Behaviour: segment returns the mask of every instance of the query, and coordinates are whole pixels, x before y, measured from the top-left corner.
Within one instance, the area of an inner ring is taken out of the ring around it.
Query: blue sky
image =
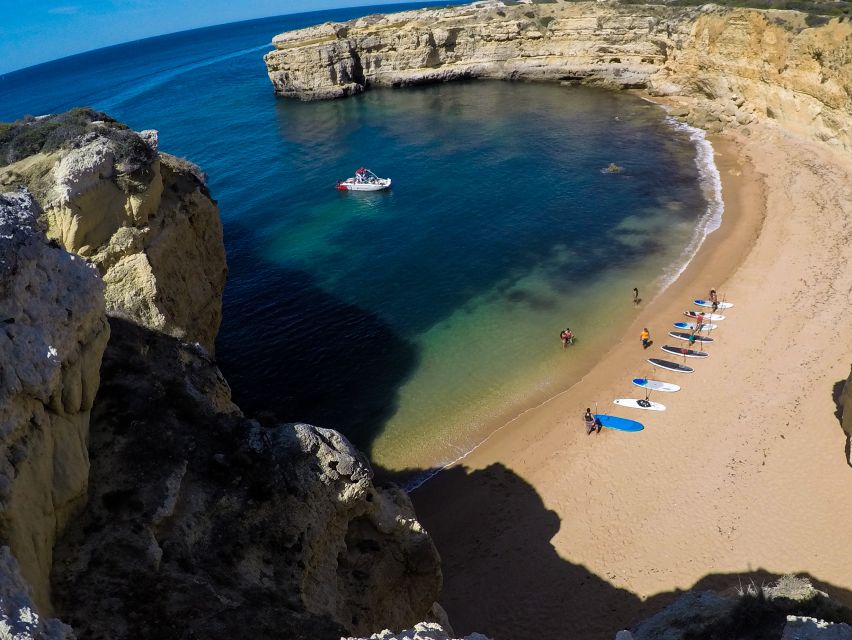
[[[341,7],[384,4],[406,0],[207,0],[194,2],[186,0],[0,0],[0,74],[86,51],[146,37],[201,27],[263,17]]]

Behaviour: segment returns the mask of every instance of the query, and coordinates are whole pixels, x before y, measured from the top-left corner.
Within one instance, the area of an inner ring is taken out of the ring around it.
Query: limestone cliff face
[[[199,342],[212,352],[221,317],[221,296],[227,274],[221,224],[216,204],[211,199],[200,170],[185,161],[157,152],[157,135],[153,130],[136,134],[124,129],[118,137],[114,123],[94,120],[104,114],[91,115],[83,130],[57,150],[34,153],[0,169],[0,187],[29,186],[42,208],[49,235],[69,251],[80,255],[98,267],[106,286],[107,310],[128,316],[149,327],[192,342]],[[41,120],[21,127],[47,127],[51,120]]]
[[[416,521],[408,497],[396,488],[375,486],[368,462],[339,433],[302,424],[261,424],[243,417],[231,402],[227,385],[204,353],[161,334],[113,317],[113,335],[104,358],[103,381],[93,412],[91,443],[91,494],[87,508],[57,548],[53,577],[57,611],[82,637],[139,638],[232,637],[333,638],[390,626],[402,628],[424,618],[438,595],[441,583],[440,562],[431,539]],[[162,621],[167,620],[170,631],[164,635]]]
[[[49,611],[49,578],[54,543],[70,519],[85,503],[89,468],[88,443],[89,417],[99,382],[99,368],[109,332],[104,313],[103,286],[95,271],[83,261],[50,244],[38,224],[39,209],[28,192],[0,195],[0,453],[0,543],[10,546],[24,577],[33,585],[35,602]]]
[[[699,126],[707,123],[707,114],[716,127],[746,125],[753,119],[774,120],[787,131],[809,138],[816,138],[852,152],[852,24],[834,19],[824,26],[807,28],[804,14],[790,11],[735,10],[710,12],[699,16],[694,21],[688,38],[676,42],[661,70],[649,83],[652,93],[691,96],[706,104],[705,113],[696,113]]]
[[[688,26],[672,18],[696,13],[692,10],[671,11],[663,7],[600,5],[596,3],[545,4],[506,6],[496,1],[452,8],[414,11],[364,17],[347,23],[331,23],[278,35],[272,40],[276,49],[265,56],[269,76],[277,93],[307,99],[338,97],[357,93],[372,85],[397,86],[462,78],[539,79],[580,81],[614,86],[643,86],[665,61],[668,42],[675,36],[688,34]]]
[[[820,27],[807,28],[804,15],[796,12],[725,9],[711,5],[695,8],[571,2],[506,6],[499,2],[481,2],[450,9],[433,9],[372,16],[345,23],[331,23],[278,35],[272,40],[276,49],[265,56],[269,76],[277,94],[308,99],[344,97],[374,86],[396,86],[465,78],[531,79],[646,88],[653,94],[688,98],[687,108],[680,114],[693,123],[713,130],[744,126],[756,118],[773,119],[790,131],[852,150],[849,122],[852,104],[852,24],[835,19]]]
[[[0,637],[11,640],[74,640],[75,636],[71,628],[56,619],[48,619],[40,615],[38,607],[32,602],[30,586],[20,574],[18,565],[8,546],[2,546],[0,550]]]

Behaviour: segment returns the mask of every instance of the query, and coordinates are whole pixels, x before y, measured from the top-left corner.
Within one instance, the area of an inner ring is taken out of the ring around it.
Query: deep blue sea
[[[632,318],[632,286],[648,301],[676,276],[720,212],[707,206],[715,197],[706,144],[692,131],[669,122],[660,108],[630,94],[583,88],[488,81],[379,91],[336,102],[303,103],[275,98],[262,59],[276,33],[329,20],[344,20],[374,11],[359,8],[278,17],[174,34],[104,49],[0,76],[0,121],[91,105],[138,129],[159,129],[161,150],[193,160],[207,172],[222,215],[230,271],[217,350],[218,361],[242,409],[339,429],[383,466],[398,469],[437,465],[454,459],[522,409],[567,387],[598,357]],[[392,191],[372,194],[339,193],[333,185],[362,165],[393,179]],[[568,325],[578,335],[577,345],[563,352],[557,334]],[[624,169],[621,173],[601,172],[612,161]]]

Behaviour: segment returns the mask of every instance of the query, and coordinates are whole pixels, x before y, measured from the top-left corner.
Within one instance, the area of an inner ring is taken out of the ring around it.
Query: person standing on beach
[[[594,429],[598,434],[602,427],[600,420],[595,417],[591,412],[590,408],[587,408],[583,418],[586,427],[587,435],[589,435]]]
[[[646,349],[650,346],[651,342],[650,338],[650,334],[646,326],[641,333],[640,338],[644,349]]]
[[[640,300],[639,296],[639,292],[638,288],[634,287],[633,290],[633,300],[634,306],[638,306]]]

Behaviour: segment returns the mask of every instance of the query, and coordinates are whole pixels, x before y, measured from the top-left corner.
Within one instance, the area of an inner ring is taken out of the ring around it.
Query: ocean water
[[[582,88],[499,82],[470,82],[371,92],[339,102],[305,103],[276,99],[261,60],[272,36],[286,29],[370,13],[362,8],[281,17],[181,33],[97,51],[0,77],[0,121],[85,105],[106,111],[136,129],[158,128],[162,150],[191,159],[209,173],[211,190],[221,208],[230,272],[216,357],[242,409],[339,429],[384,469],[429,469],[457,458],[520,410],[569,386],[607,349],[633,317],[632,287],[648,301],[674,279],[719,218],[718,185],[706,144],[697,132],[671,122],[660,108],[629,94]],[[339,193],[333,184],[363,165],[394,180],[392,190],[379,193]],[[569,325],[578,337],[577,344],[564,351],[557,335]],[[616,174],[601,171],[612,161],[624,169]]]

